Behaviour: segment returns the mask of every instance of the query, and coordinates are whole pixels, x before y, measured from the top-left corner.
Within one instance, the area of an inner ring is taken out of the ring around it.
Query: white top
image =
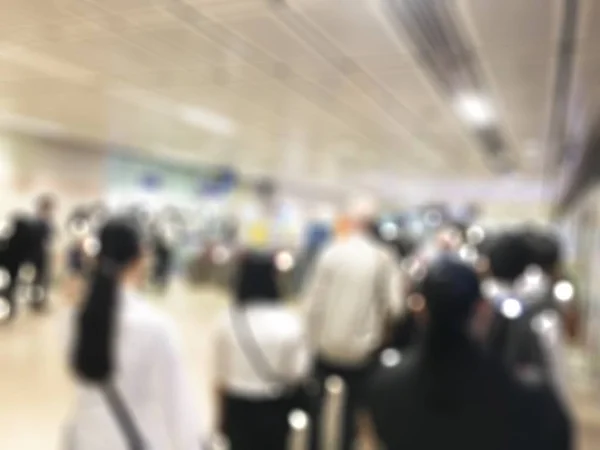
[[[229,393],[251,398],[275,398],[281,395],[286,386],[297,382],[308,375],[311,360],[304,327],[299,316],[282,305],[264,302],[253,304],[243,308],[231,306],[218,318],[214,332],[215,367],[217,384]],[[255,369],[256,365],[264,366],[268,362],[268,367],[260,373]],[[265,379],[271,374],[278,379]],[[240,346],[240,339],[244,339],[244,344]],[[248,359],[252,358],[253,364]]]
[[[145,442],[147,450],[198,450],[202,438],[196,412],[191,400],[193,396],[185,375],[183,360],[177,335],[173,326],[166,318],[133,292],[123,292],[118,317],[116,358],[118,366],[115,383]],[[71,447],[75,450],[128,450],[126,440],[98,387],[81,383],[78,387],[78,396],[70,431]]]
[[[305,296],[307,318],[311,338],[320,356],[331,362],[346,365],[355,365],[363,363],[382,344],[387,317],[401,314],[402,306],[401,272],[392,255],[387,249],[366,235],[355,234],[348,237],[338,239],[325,248],[316,263],[314,273]]]

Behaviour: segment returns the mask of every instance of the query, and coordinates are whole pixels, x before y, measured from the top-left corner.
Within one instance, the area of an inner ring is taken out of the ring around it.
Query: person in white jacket
[[[174,327],[164,316],[149,305],[137,291],[137,287],[144,277],[145,271],[142,244],[137,230],[124,219],[111,219],[100,232],[100,249],[94,274],[91,280],[87,295],[76,317],[74,333],[71,349],[71,367],[78,382],[78,397],[73,417],[69,427],[67,449],[72,450],[118,450],[122,449],[151,450],[199,450],[202,439],[195,409],[190,400],[193,396],[187,382],[179,343]]]
[[[311,356],[303,322],[300,317],[285,305],[278,284],[275,257],[271,252],[250,250],[241,256],[233,288],[232,303],[217,320],[214,333],[215,367],[215,384],[220,408],[219,429],[227,439],[231,450],[283,450],[286,446],[288,431],[288,413],[297,408],[305,409],[309,406],[303,388],[311,367]]]

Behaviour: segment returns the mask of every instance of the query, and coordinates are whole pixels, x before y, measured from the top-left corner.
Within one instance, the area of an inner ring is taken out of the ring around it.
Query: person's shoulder
[[[159,338],[168,338],[177,335],[177,328],[174,321],[162,311],[144,299],[136,298],[132,304],[129,315],[127,314],[126,319],[129,326],[135,327],[147,333],[153,334]]]

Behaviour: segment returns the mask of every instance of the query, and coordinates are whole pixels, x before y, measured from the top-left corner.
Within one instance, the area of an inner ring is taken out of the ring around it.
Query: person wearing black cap
[[[281,450],[285,448],[288,431],[288,414],[295,408],[308,409],[307,399],[302,387],[311,367],[311,357],[303,323],[299,316],[286,308],[277,283],[277,270],[273,254],[269,252],[249,251],[241,256],[233,290],[233,304],[219,317],[214,334],[215,369],[216,374],[215,385],[220,406],[220,417],[218,427],[228,440],[230,450]]]
[[[505,368],[487,355],[477,342],[474,331],[487,314],[488,306],[481,298],[478,277],[473,269],[451,256],[444,255],[430,264],[421,287],[424,303],[423,314],[427,323],[425,336],[421,345],[411,353],[382,353],[380,368],[372,379],[368,405],[375,435],[387,450],[415,449],[424,450],[447,448],[466,450],[549,450],[567,450],[571,448],[570,427],[559,403],[551,392],[541,387],[523,386],[513,379]]]

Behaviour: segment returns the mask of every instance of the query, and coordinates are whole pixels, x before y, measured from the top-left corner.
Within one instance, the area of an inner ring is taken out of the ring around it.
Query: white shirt
[[[311,360],[304,327],[299,316],[282,305],[264,302],[241,307],[231,306],[218,318],[214,333],[215,365],[217,384],[229,393],[251,398],[275,398],[281,395],[285,387],[297,382],[308,375]],[[269,366],[259,374],[256,365],[265,365]],[[276,379],[266,379],[272,373]],[[240,344],[240,339],[244,339],[244,344]]]
[[[133,292],[124,292],[121,298],[116,339],[116,355],[117,367],[115,383],[145,442],[147,450],[198,450],[202,438],[196,412],[191,402],[192,396],[184,371],[183,361],[175,328],[166,318]],[[73,450],[128,450],[126,440],[98,387],[81,383],[78,387],[78,397],[72,423],[70,437]]]
[[[382,344],[387,317],[399,315],[402,308],[401,273],[393,257],[385,248],[366,235],[356,234],[338,239],[325,248],[316,263],[314,274],[305,297],[307,318],[311,338],[320,356],[334,363],[352,365],[361,364]]]

